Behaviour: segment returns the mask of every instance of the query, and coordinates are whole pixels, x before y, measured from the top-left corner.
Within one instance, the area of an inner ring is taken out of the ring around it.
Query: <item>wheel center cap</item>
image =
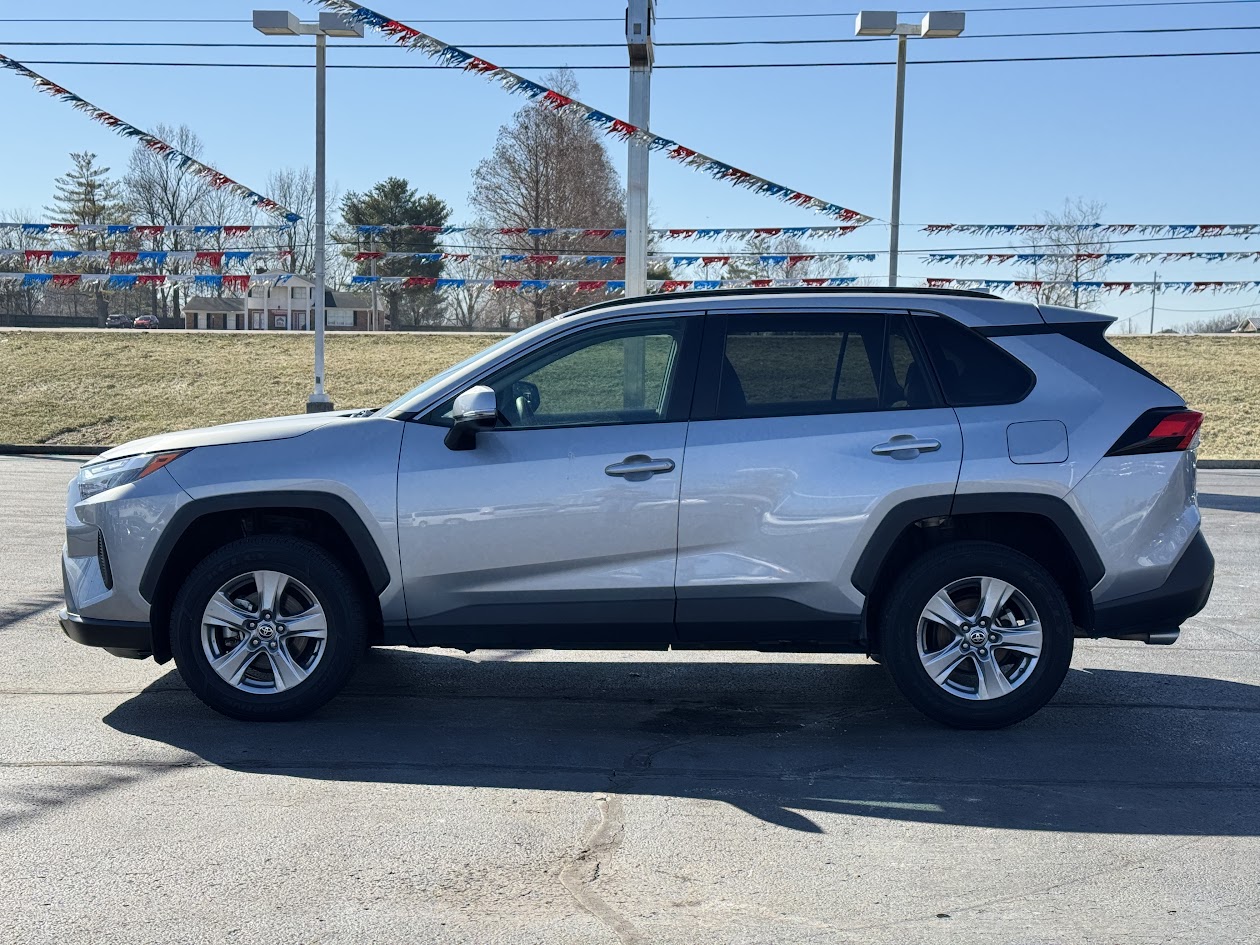
[[[987,635],[985,631],[981,629],[974,629],[969,632],[968,637],[969,642],[977,646],[982,644],[987,640]]]
[[[275,626],[269,623],[260,623],[257,628],[258,635],[265,638],[270,638],[274,636],[275,632]]]

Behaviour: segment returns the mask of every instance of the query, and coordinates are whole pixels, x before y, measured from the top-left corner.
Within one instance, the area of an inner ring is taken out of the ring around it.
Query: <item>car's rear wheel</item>
[[[349,572],[323,549],[309,541],[283,536],[260,536],[238,540],[210,554],[194,568],[174,601],[171,624],[173,654],[182,677],[193,692],[210,707],[226,715],[245,720],[289,720],[305,716],[331,699],[345,685],[366,645],[363,601]]]
[[[1066,675],[1073,650],[1074,627],[1064,594],[1049,573],[1034,560],[1010,548],[988,542],[968,541],[941,546],[920,557],[893,586],[882,612],[880,639],[885,663],[896,685],[909,701],[932,719],[960,728],[998,728],[1026,719],[1054,696]]]

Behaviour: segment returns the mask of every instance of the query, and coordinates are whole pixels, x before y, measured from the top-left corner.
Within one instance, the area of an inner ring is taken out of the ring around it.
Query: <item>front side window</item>
[[[721,419],[876,411],[934,406],[934,393],[903,318],[862,314],[784,315],[729,316],[718,386],[717,414]]]
[[[684,327],[681,321],[669,320],[613,329],[592,329],[572,339],[558,343],[506,367],[481,382],[496,391],[500,415],[499,427],[514,428],[640,423],[670,419],[670,406],[678,380]],[[441,422],[448,418],[454,399],[435,409],[433,419]]]

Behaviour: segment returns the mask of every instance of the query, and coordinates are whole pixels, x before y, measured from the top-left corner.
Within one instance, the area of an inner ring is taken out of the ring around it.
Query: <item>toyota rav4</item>
[[[1099,636],[1166,645],[1206,602],[1214,571],[1195,498],[1195,448],[1202,415],[1104,339],[1109,317],[966,292],[861,289],[698,292],[601,303],[532,326],[492,345],[380,409],[259,420],[151,437],[117,447],[84,465],[68,489],[62,624],[70,638],[120,655],[175,662],[185,682],[208,706],[240,719],[290,719],[309,713],[339,692],[367,647],[689,649],[864,653],[882,661],[905,697],[930,717],[957,727],[993,728],[1024,719],[1052,698],[1067,674],[1075,638]]]

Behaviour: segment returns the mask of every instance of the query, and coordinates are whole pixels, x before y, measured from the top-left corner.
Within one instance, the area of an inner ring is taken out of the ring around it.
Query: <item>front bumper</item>
[[[59,620],[67,637],[84,645],[103,648],[114,655],[139,659],[146,658],[152,654],[152,634],[150,624],[144,623],[87,618],[62,610],[59,614]]]
[[[1094,635],[1104,637],[1138,637],[1171,633],[1179,628],[1180,624],[1201,611],[1208,601],[1214,578],[1214,557],[1200,531],[1190,542],[1163,585],[1150,591],[1095,605]]]

